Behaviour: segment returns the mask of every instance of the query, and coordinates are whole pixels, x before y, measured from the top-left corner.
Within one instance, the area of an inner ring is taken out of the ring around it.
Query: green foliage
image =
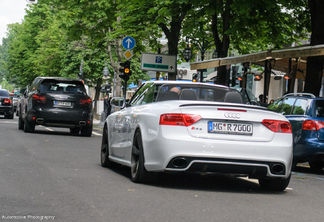
[[[4,78],[2,78],[2,82],[0,84],[2,87],[2,89],[6,89],[7,91],[12,92],[14,87]]]

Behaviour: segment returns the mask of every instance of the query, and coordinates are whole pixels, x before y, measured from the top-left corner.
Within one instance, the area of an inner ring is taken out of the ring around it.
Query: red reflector
[[[90,104],[92,101],[90,97],[89,99],[85,100],[86,99],[81,99],[80,102],[81,105]]]
[[[37,117],[32,117],[32,120],[35,120],[36,118]]]
[[[292,133],[291,124],[289,122],[285,121],[275,120],[266,119],[262,121],[263,124],[272,131],[278,133]]]
[[[200,115],[192,114],[181,114],[175,113],[173,114],[162,114],[160,117],[160,125],[170,125],[185,126],[189,126],[195,123],[201,119],[201,117]]]
[[[216,109],[222,111],[227,111],[240,112],[248,112],[245,110],[232,109],[218,108]]]
[[[324,128],[324,122],[322,121],[307,120],[303,122],[302,129],[305,130],[316,131],[322,128]]]
[[[87,124],[90,124],[90,121],[87,121]]]

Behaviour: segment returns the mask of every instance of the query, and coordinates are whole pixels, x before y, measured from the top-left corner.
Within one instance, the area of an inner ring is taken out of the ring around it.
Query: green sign
[[[163,69],[169,69],[169,66],[168,65],[164,65],[150,64],[145,63],[144,62],[143,67],[148,68]]]

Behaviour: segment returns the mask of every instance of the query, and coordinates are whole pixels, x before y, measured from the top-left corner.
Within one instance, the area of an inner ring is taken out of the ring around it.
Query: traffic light
[[[130,76],[132,73],[131,69],[130,68],[130,61],[127,61],[123,63],[120,63],[121,68],[118,70],[125,75],[126,75]]]

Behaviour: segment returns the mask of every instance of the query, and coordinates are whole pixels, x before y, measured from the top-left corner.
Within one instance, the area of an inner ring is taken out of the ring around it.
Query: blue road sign
[[[135,46],[135,42],[134,38],[127,36],[129,37],[124,38],[122,42],[123,47],[126,49],[133,49]]]

